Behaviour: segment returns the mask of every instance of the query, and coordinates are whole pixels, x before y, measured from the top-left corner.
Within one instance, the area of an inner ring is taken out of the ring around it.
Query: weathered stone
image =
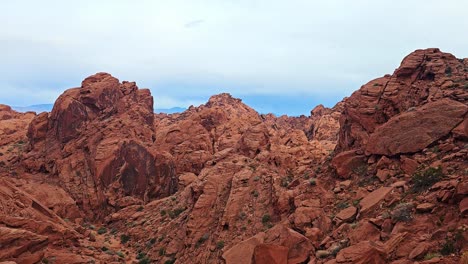
[[[365,197],[360,201],[361,208],[360,213],[364,213],[372,209],[383,200],[384,200],[387,195],[391,192],[393,188],[391,187],[382,187],[372,192]]]

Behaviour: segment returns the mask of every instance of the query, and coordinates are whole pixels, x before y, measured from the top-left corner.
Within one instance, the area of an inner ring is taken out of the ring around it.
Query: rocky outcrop
[[[36,114],[32,112],[23,113],[19,113],[13,110],[8,106],[0,104],[0,171],[9,171],[9,169],[20,161],[20,157],[26,149],[28,140],[26,136],[26,131],[29,124]]]
[[[90,215],[101,217],[106,211],[91,211],[97,208],[104,208],[109,205],[115,206],[115,200],[125,196],[134,196],[144,200],[167,196],[175,191],[177,187],[171,166],[173,166],[170,160],[156,161],[157,151],[149,148],[155,139],[154,127],[153,100],[148,89],[140,89],[132,82],[119,83],[117,79],[106,73],[99,73],[85,79],[80,87],[68,90],[58,98],[51,113],[38,115],[31,123],[28,130],[28,136],[30,143],[30,151],[25,157],[24,164],[29,170],[49,173],[58,178],[61,186],[70,193],[79,206]]]
[[[0,116],[3,121],[20,122],[19,126],[5,125],[2,133],[0,149],[23,145],[18,151],[4,151],[0,158],[8,162],[0,171],[0,258],[19,262],[96,263],[289,263],[401,263],[425,262],[457,263],[466,249],[467,185],[466,86],[468,63],[436,49],[417,50],[408,56],[394,73],[372,81],[331,109],[318,105],[309,115],[297,117],[261,115],[229,94],[214,95],[207,103],[178,114],[152,114],[152,98],[148,90],[138,89],[134,83],[120,82],[109,74],[101,73],[86,78],[80,87],[67,90],[57,101],[51,113],[19,114],[4,106],[0,106]]]
[[[375,144],[378,136],[384,135],[381,128],[373,138],[371,143],[368,138],[381,126],[395,116],[404,115],[398,119],[410,120],[392,129],[416,128],[421,127],[421,121],[427,127],[438,125],[444,125],[443,133],[441,132],[436,135],[432,135],[417,145],[420,146],[447,134],[456,124],[460,123],[459,118],[463,118],[463,109],[456,101],[466,104],[468,93],[466,89],[466,70],[468,66],[468,60],[459,60],[451,54],[442,52],[438,49],[427,49],[414,51],[404,59],[399,67],[394,73],[371,81],[352,94],[349,98],[345,100],[344,111],[340,121],[341,126],[337,150],[341,151],[356,148],[364,148],[368,145]],[[440,121],[444,113],[439,113],[431,119],[420,119],[438,111],[428,106],[423,110],[417,110],[417,108],[431,102],[438,101],[443,98],[448,98],[452,101],[445,101],[449,106],[439,102],[435,104],[443,110],[461,107],[457,110],[453,109],[456,113],[452,121]],[[400,130],[399,136],[401,137],[408,131]],[[386,150],[385,154],[395,152]],[[430,131],[422,131],[422,133],[430,133]],[[392,123],[397,122],[395,118]]]
[[[449,99],[442,99],[437,101],[428,103],[414,110],[393,117],[387,122],[376,129],[370,136],[365,151],[370,154],[375,154],[391,156],[399,154],[414,153],[421,151],[432,143],[446,135],[462,122],[464,117],[468,111],[468,106],[462,103]]]

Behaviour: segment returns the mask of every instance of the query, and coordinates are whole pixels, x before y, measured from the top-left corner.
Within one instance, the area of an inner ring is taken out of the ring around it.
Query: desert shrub
[[[138,263],[139,264],[150,264],[151,262],[149,258],[145,256],[145,257],[139,260]]]
[[[424,256],[424,260],[430,260],[436,257],[440,257],[441,255],[439,253],[435,253],[431,252],[432,253],[428,253]]]
[[[445,256],[448,255],[455,253],[457,251],[456,249],[455,242],[451,239],[447,239],[442,246],[440,253]]]
[[[143,206],[139,206],[137,209],[138,213],[139,212],[143,211],[144,207]]]
[[[316,179],[315,178],[311,178],[309,181],[309,183],[311,186],[315,186],[317,183]]]
[[[46,264],[50,263],[48,259],[47,258],[43,258],[41,261],[41,263]]]
[[[109,249],[106,247],[104,246],[100,248],[102,249],[100,250],[104,251],[108,251]]]
[[[177,259],[170,259],[168,260],[167,260],[163,263],[166,264],[174,264],[176,260]]]
[[[216,245],[217,248],[220,249],[224,248],[224,243],[225,245],[224,241],[218,241]]]
[[[183,208],[176,208],[175,210],[171,211],[169,211],[169,216],[173,219],[177,217],[184,211],[186,210]]]
[[[210,234],[206,233],[201,237],[200,237],[196,243],[195,247],[196,245],[197,249],[198,247],[209,239],[209,235]]]
[[[123,252],[119,251],[115,253],[117,254],[117,256],[121,258],[125,258],[125,256]]]
[[[100,227],[97,232],[97,233],[101,235],[107,233],[107,229],[104,227]]]
[[[142,252],[139,252],[136,257],[136,259],[142,259],[146,258],[146,254]]]
[[[409,203],[400,203],[402,204],[398,204],[392,211],[390,216],[391,216],[392,221],[397,222],[406,222],[411,221],[412,217],[413,204]]]
[[[367,164],[364,164],[360,165],[354,168],[353,171],[356,174],[361,177],[365,177],[363,176],[367,175],[368,170],[368,166]]]
[[[372,184],[379,179],[374,175],[368,176],[364,175],[366,176],[361,177],[358,182],[358,186],[362,187],[367,186]]]
[[[442,169],[440,166],[436,168],[430,167],[426,169],[417,171],[417,172],[413,174],[412,178],[413,186],[412,188],[413,192],[422,192],[428,189],[434,184],[438,182],[444,178],[445,176],[442,171]]]
[[[449,77],[452,75],[452,68],[449,66],[447,66],[445,70],[445,72],[446,76],[450,76]]]
[[[240,220],[244,220],[248,217],[247,216],[245,212],[240,212],[238,217],[239,217]]]
[[[258,176],[256,176],[252,179],[255,181],[259,181],[260,179],[260,177]]]
[[[341,201],[343,202],[339,202],[336,206],[337,209],[341,210],[349,207],[349,203],[346,201]]]
[[[361,199],[356,199],[352,201],[353,206],[355,206],[355,207],[359,205]]]
[[[288,185],[292,182],[293,178],[292,176],[285,176],[287,177],[282,177],[280,181],[280,186],[285,188],[289,186]]]
[[[166,211],[165,210],[161,210],[160,213],[161,216],[165,216],[166,215]]]
[[[265,224],[271,221],[271,216],[268,214],[264,214],[262,217],[262,223]]]
[[[259,196],[259,192],[257,190],[253,190],[251,193],[254,197],[258,197]]]
[[[127,243],[130,239],[130,236],[126,235],[127,234],[122,234],[120,237],[121,243],[123,244]]]
[[[164,256],[166,253],[166,249],[163,247],[159,249],[159,256]]]

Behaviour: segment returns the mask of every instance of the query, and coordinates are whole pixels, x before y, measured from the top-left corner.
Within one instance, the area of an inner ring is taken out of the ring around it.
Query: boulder
[[[366,153],[392,156],[397,154],[414,153],[422,150],[432,143],[446,135],[462,121],[468,110],[468,106],[462,103],[449,99],[442,99],[437,101],[428,103],[412,111],[403,113],[392,117],[388,122],[378,127],[370,136],[366,148]]]
[[[343,152],[335,156],[332,161],[332,165],[336,170],[337,173],[341,178],[346,179],[350,177],[352,173],[355,173],[355,171],[361,169],[359,168],[366,165],[365,160],[365,156],[363,155],[356,154],[356,152],[352,150],[350,151]]]
[[[257,264],[281,264],[288,263],[288,254],[289,248],[283,246],[266,244],[260,244],[255,247],[254,252],[254,263]]]
[[[372,209],[387,197],[393,189],[393,187],[382,187],[372,192],[363,198],[360,202],[361,208],[360,213],[364,213]]]

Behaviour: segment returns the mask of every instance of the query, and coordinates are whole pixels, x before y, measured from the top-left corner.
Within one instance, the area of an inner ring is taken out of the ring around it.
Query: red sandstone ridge
[[[155,139],[153,108],[153,99],[148,89],[140,89],[132,82],[119,83],[117,79],[106,73],[99,73],[85,79],[80,87],[68,90],[58,98],[51,113],[42,113],[32,121],[28,129],[28,137],[30,144],[30,150],[25,156],[24,165],[30,171],[37,171],[49,173],[73,198],[85,213],[96,218],[101,217],[108,211],[101,209],[97,215],[95,209],[109,206],[115,208],[121,207],[119,199],[128,196],[147,201],[154,198],[166,196],[174,192],[176,188],[170,168],[173,165],[155,161],[158,152],[150,148]]]
[[[468,207],[467,116],[468,59],[458,59],[435,48],[411,52],[394,73],[372,81],[332,108],[316,106],[309,116],[297,117],[262,115],[229,94],[215,95],[205,104],[178,114],[153,114],[153,99],[148,89],[139,89],[134,82],[121,82],[108,73],[99,73],[85,79],[79,87],[67,90],[58,98],[51,113],[18,113],[5,106],[0,107],[0,260],[21,263],[308,263],[457,263],[467,256]]]

